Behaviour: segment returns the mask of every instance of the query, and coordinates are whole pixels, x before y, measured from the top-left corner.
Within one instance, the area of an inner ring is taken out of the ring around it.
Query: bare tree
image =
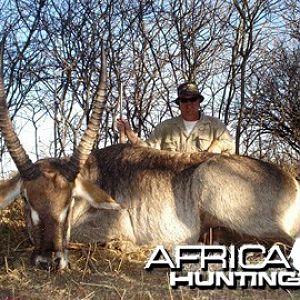
[[[204,111],[220,118],[236,133],[237,153],[246,153],[261,157],[267,156],[268,149],[272,148],[272,157],[289,151],[273,147],[278,140],[287,140],[287,147],[291,147],[291,139],[286,129],[280,136],[273,131],[270,124],[275,124],[273,112],[286,114],[282,109],[262,111],[265,89],[276,88],[266,84],[275,74],[275,69],[270,68],[283,53],[274,51],[281,45],[283,50],[288,43],[296,45],[299,40],[299,5],[297,0],[280,1],[276,0],[193,1],[173,0],[155,1],[136,0],[132,1],[96,0],[77,1],[65,0],[32,1],[28,0],[5,0],[1,2],[0,29],[1,38],[6,33],[8,48],[5,59],[5,78],[11,115],[27,119],[30,106],[35,109],[30,118],[37,139],[43,125],[49,124],[53,133],[46,143],[49,154],[56,157],[65,156],[75,147],[89,119],[93,96],[97,83],[100,64],[100,44],[103,39],[106,43],[108,55],[109,91],[107,106],[98,140],[104,146],[119,142],[115,126],[116,119],[120,114],[129,119],[141,138],[145,138],[159,122],[178,113],[176,105],[172,102],[176,97],[178,84],[186,80],[196,81],[205,96]],[[295,108],[290,105],[290,114],[295,115]],[[288,66],[275,65],[283,70],[288,70]],[[289,51],[284,54],[290,59],[293,52]],[[283,19],[277,10],[285,11]],[[275,103],[269,93],[269,103]],[[294,145],[298,137],[294,136]],[[1,147],[1,158],[4,151]]]
[[[255,108],[252,112],[255,118],[260,124],[262,130],[273,135],[289,145],[293,150],[300,154],[300,131],[299,127],[300,121],[300,105],[299,101],[300,93],[300,85],[299,81],[300,71],[300,47],[292,50],[282,47],[276,50],[272,57],[273,59],[273,64],[259,76],[261,85],[256,96],[257,100],[255,104]]]

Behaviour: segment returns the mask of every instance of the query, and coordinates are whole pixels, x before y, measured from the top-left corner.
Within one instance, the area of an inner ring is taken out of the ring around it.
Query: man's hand
[[[221,147],[220,146],[218,141],[217,140],[213,140],[213,141],[207,150],[207,152],[220,154],[222,151]]]
[[[117,128],[121,134],[122,133],[125,134],[130,142],[133,144],[137,144],[139,141],[139,139],[137,135],[132,129],[128,121],[129,120],[121,119],[117,119]]]
[[[128,120],[121,119],[117,119],[117,129],[121,132],[125,133],[126,135],[126,131],[132,131],[131,127],[128,121]]]

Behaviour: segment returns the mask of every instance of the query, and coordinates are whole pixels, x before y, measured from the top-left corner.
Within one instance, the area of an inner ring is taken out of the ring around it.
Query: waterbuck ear
[[[5,208],[15,200],[17,199],[21,192],[21,189],[22,183],[19,175],[15,175],[12,179],[6,180],[0,183],[0,209],[1,209]]]
[[[90,181],[82,178],[80,174],[75,180],[74,187],[72,191],[72,196],[82,198],[88,201],[90,204],[92,206],[99,209],[110,209],[117,210],[121,209],[121,206],[109,195],[103,190],[94,184]]]

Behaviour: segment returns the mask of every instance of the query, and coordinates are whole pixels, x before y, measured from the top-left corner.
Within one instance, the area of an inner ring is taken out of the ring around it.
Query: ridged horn
[[[93,102],[92,113],[89,121],[88,126],[84,133],[78,146],[71,157],[65,174],[64,174],[69,181],[73,181],[76,177],[86,162],[92,150],[100,128],[100,124],[105,106],[107,97],[107,70],[106,57],[104,47],[102,44],[101,55],[101,69],[99,81],[97,89],[96,96]]]
[[[0,49],[0,128],[7,148],[9,152],[19,171],[22,178],[26,180],[32,180],[38,177],[40,174],[39,168],[33,164],[26,152],[22,146],[18,137],[13,127],[9,114],[6,101],[6,94],[4,85],[3,64],[4,47],[5,43],[5,37],[1,40]]]

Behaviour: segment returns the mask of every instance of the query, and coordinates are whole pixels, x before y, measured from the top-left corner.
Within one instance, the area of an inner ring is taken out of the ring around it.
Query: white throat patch
[[[40,220],[39,216],[36,210],[34,210],[31,206],[30,210],[31,208],[31,217],[32,221],[35,226],[39,224]]]

